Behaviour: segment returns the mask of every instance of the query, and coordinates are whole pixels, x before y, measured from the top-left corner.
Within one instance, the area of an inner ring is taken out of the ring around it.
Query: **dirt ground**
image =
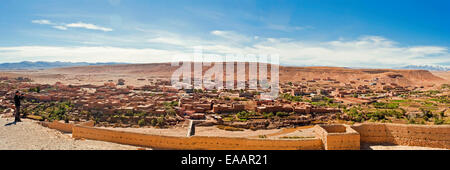
[[[22,118],[22,122],[18,122],[15,124],[12,123],[14,119],[12,118],[0,118],[0,150],[136,150],[142,147],[132,146],[100,141],[88,140],[76,140],[71,138],[71,134],[64,134],[56,130],[47,128],[42,126],[31,120],[23,119]],[[144,149],[150,149],[149,147]]]

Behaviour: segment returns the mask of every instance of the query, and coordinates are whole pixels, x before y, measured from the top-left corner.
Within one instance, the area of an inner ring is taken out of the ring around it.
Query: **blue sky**
[[[282,65],[313,65],[359,67],[390,68],[413,64],[425,64],[450,66],[450,55],[448,49],[450,45],[450,1],[438,0],[417,1],[407,0],[386,1],[382,0],[307,0],[284,1],[268,0],[243,0],[239,1],[229,0],[198,0],[188,1],[176,0],[153,1],[135,0],[84,0],[76,1],[38,0],[34,1],[16,0],[3,0],[0,4],[0,62],[39,61],[54,61],[121,62],[142,63],[171,61],[173,57],[193,55],[194,47],[202,47],[205,58],[209,55],[254,54],[278,54]]]

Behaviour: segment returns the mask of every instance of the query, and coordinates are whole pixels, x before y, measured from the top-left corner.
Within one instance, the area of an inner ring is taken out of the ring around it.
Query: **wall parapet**
[[[360,134],[349,126],[347,125],[339,125],[336,124],[332,125],[316,125],[314,130],[316,134],[316,136],[322,140],[324,147],[325,150],[359,150],[360,148]]]
[[[314,126],[314,131],[317,137],[313,139],[254,139],[248,138],[216,137],[200,136],[180,137],[146,134],[122,131],[93,127],[93,122],[87,122],[79,124],[74,124],[55,121],[40,123],[44,126],[64,132],[71,133],[73,138],[82,138],[96,140],[161,149],[206,150],[324,150],[349,150],[360,149],[360,143],[387,144],[385,143],[400,145],[429,147],[450,149],[450,125],[415,125],[395,124],[367,123],[352,125],[318,125]]]
[[[322,143],[320,139],[304,139],[298,140],[282,139],[278,140],[264,139],[234,138],[228,137],[215,137],[199,136],[183,137],[163,136],[137,133],[120,131],[90,127],[86,127],[78,125],[73,127],[73,131],[72,138],[81,138],[105,141],[124,144],[142,146],[160,149],[172,149],[195,150],[322,150]]]
[[[359,132],[361,138],[361,142],[367,143],[380,144],[391,144],[413,146],[418,146],[450,149],[450,125],[415,125],[395,124],[385,123],[387,124],[377,123],[365,123],[361,124],[353,125],[352,128]]]

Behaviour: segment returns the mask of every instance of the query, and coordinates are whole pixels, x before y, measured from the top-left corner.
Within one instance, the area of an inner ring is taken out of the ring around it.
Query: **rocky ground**
[[[14,118],[0,118],[0,150],[135,150],[139,148],[134,146],[124,145],[107,142],[88,140],[76,140],[70,137],[70,134],[64,134],[58,131],[44,127],[32,121],[33,120],[22,119],[23,122],[19,122],[15,124],[12,124]]]

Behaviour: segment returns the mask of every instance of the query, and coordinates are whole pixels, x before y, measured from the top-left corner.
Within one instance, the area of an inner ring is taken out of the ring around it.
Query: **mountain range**
[[[105,65],[127,64],[126,63],[106,62],[102,63],[100,62],[96,63],[80,62],[62,62],[58,61],[54,62],[39,61],[35,62],[25,61],[21,61],[23,62],[11,63],[0,63],[0,69],[7,70],[17,70],[38,69],[44,69],[55,68],[66,67],[83,66],[104,65]]]
[[[421,70],[438,71],[450,71],[450,67],[446,66],[434,65],[406,65],[408,66],[401,67],[398,69],[402,69],[417,70]]]
[[[35,62],[25,61],[21,61],[23,62],[11,63],[0,63],[0,69],[3,70],[17,70],[38,69],[46,69],[53,68],[68,67],[85,66],[106,65],[128,64],[130,63],[107,62],[99,62],[95,63],[83,62],[62,62],[58,61],[54,62],[39,61]],[[450,71],[450,67],[446,66],[434,65],[406,65],[408,66],[397,67],[392,69],[397,69],[418,70],[441,71]]]

